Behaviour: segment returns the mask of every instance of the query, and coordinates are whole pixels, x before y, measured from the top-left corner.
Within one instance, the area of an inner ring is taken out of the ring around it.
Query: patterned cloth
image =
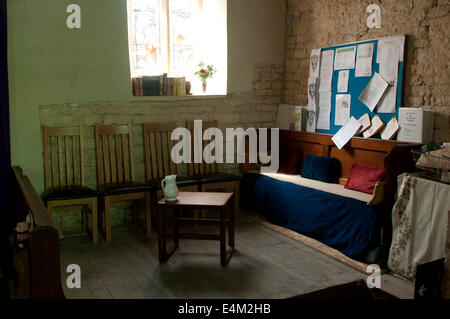
[[[397,196],[397,200],[393,208],[392,218],[393,220],[393,236],[388,263],[388,268],[394,273],[411,280],[415,280],[416,270],[417,265],[423,264],[446,257],[446,246],[448,215],[450,192],[450,186],[445,184],[425,179],[409,174],[403,174],[398,177],[398,183],[399,187]]]

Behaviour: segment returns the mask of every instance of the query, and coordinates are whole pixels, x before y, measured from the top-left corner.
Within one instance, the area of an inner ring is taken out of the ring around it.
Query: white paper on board
[[[396,46],[398,49],[398,61],[403,63],[404,59],[404,58],[405,36],[392,36],[394,37],[390,37],[381,39],[378,40],[377,58],[376,62],[380,64],[380,58],[383,54],[383,50],[390,46]]]
[[[367,44],[362,44],[358,45],[356,62],[355,77],[368,77],[372,75],[372,65],[373,59],[374,43],[365,43]]]
[[[397,58],[399,49],[398,46],[386,44],[385,49],[381,52],[379,70],[380,75],[389,83],[389,86],[386,93],[383,98],[380,102],[377,109],[377,113],[395,113],[396,109],[397,90],[398,80],[398,75],[399,63]]]
[[[317,129],[329,130],[330,128],[331,105],[331,100],[332,94],[331,92],[320,92],[319,94],[319,98],[317,122]]]
[[[308,80],[308,105],[313,105],[317,106],[318,95],[320,79],[319,78],[315,78],[311,77]]]
[[[352,69],[356,68],[355,67],[356,47],[357,46],[352,46],[348,47],[345,47],[336,49],[336,53],[334,67],[335,70]]]
[[[313,132],[313,134],[316,130],[317,116],[317,109],[315,105],[309,105],[307,106],[306,125],[306,131],[309,132]]]
[[[335,125],[343,125],[349,120],[350,116],[351,99],[351,95],[349,94],[337,94],[336,97],[335,118]]]
[[[348,92],[349,74],[349,70],[343,70],[345,71],[340,71],[338,77],[338,93],[344,93]]]
[[[310,62],[310,77],[316,78],[319,77],[320,66],[321,62],[321,50],[320,48],[318,49],[314,49],[311,51]]]
[[[323,51],[321,55],[320,77],[320,81],[319,90],[321,92],[327,92],[332,91],[332,86],[333,68],[334,54],[334,50],[326,50],[328,51]]]
[[[376,71],[374,75],[366,87],[361,94],[358,99],[367,106],[372,113],[375,108],[388,87],[388,84]]]
[[[352,116],[345,124],[332,138],[332,140],[338,148],[338,149],[342,149],[351,139],[359,130],[361,126],[361,123]]]

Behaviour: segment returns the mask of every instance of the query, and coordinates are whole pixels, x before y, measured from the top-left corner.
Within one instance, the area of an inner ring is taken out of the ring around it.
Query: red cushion
[[[279,166],[279,170],[277,170],[281,173],[292,174],[297,174],[298,172],[299,160],[301,155],[301,151],[296,151],[280,150]]]
[[[361,165],[356,163],[352,166],[345,188],[354,190],[370,194],[373,194],[375,185],[378,182],[384,181],[385,174],[385,170],[382,168],[374,166]]]

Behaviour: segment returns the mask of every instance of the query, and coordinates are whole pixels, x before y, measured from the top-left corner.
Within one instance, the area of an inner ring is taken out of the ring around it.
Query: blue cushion
[[[312,179],[324,182],[331,183],[338,183],[340,172],[340,163],[338,159],[331,157],[315,156],[310,154],[306,154],[305,162],[301,176],[305,178]]]

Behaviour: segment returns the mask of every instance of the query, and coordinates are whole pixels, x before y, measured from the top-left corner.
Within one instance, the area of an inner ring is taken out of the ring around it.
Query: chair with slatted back
[[[135,183],[134,167],[133,163],[134,159],[131,132],[131,125],[118,125],[116,126],[95,126],[95,140],[96,156],[97,178],[97,187],[99,192],[101,212],[100,224],[107,242],[111,241],[111,227],[110,212],[111,206],[124,205],[128,205],[131,201],[133,206],[134,220],[136,222],[137,201],[145,200],[145,233],[148,238],[151,233],[150,189],[146,184]],[[103,214],[104,216],[104,226],[103,223]]]
[[[188,177],[196,179],[199,183],[199,191],[205,192],[208,191],[216,191],[224,189],[232,188],[235,195],[234,198],[234,203],[235,217],[239,210],[239,199],[240,177],[236,175],[220,172],[220,168],[218,163],[206,164],[202,158],[202,163],[194,163],[194,152],[195,152],[193,144],[194,140],[194,121],[187,121],[186,126],[191,133],[192,152],[192,158],[191,163],[188,164]],[[212,121],[202,121],[202,136],[203,138],[204,131],[209,128],[218,128],[218,120]],[[209,141],[203,141],[203,148],[211,142]]]
[[[45,191],[43,195],[43,200],[46,204],[48,210],[52,216],[55,208],[67,207],[73,209],[77,207],[81,209],[82,217],[82,227],[84,233],[88,231],[87,215],[91,214],[92,236],[92,240],[95,244],[98,238],[97,211],[97,191],[84,186],[83,141],[83,129],[81,126],[75,127],[51,127],[43,126],[44,171],[45,177]]]
[[[148,185],[151,186],[152,191],[151,193],[152,207],[156,207],[157,201],[162,198],[163,194],[161,186],[161,181],[165,176],[175,174],[177,175],[176,183],[180,191],[198,191],[198,180],[181,176],[181,172],[180,165],[175,164],[171,159],[171,151],[174,144],[171,138],[171,131],[176,128],[174,123],[166,124],[151,124],[143,124],[144,148],[145,172],[146,180]]]

